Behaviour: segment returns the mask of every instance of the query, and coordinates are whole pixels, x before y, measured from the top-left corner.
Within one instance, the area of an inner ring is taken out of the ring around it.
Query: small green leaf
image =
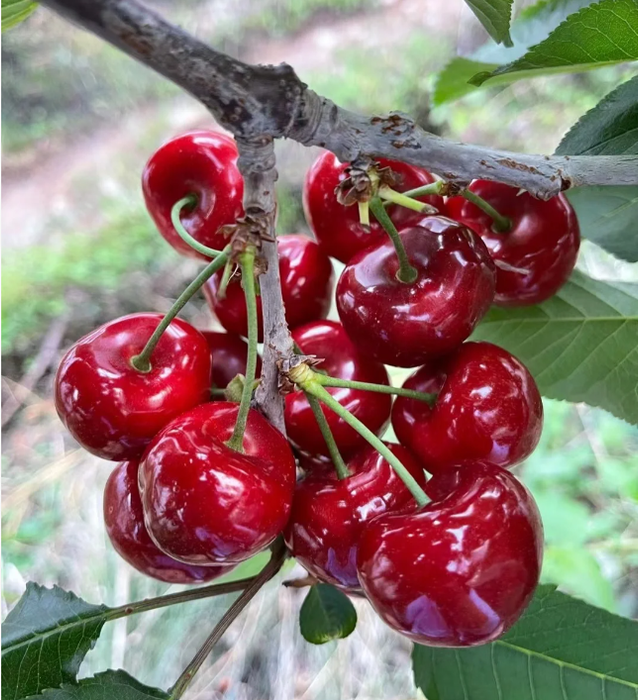
[[[512,46],[512,41],[509,30],[510,26],[512,5],[513,0],[465,0],[465,1],[491,37],[498,43],[502,43],[508,46]]]
[[[614,284],[594,280],[576,271],[556,295],[540,305],[507,309],[493,307],[476,330],[471,339],[492,342],[509,350],[529,368],[545,396],[602,407],[624,420],[638,424],[638,285]]]
[[[436,106],[448,101],[457,99],[475,90],[475,86],[469,83],[470,78],[479,71],[491,73],[499,65],[492,63],[482,63],[470,59],[458,57],[451,60],[437,76],[433,92],[433,101]]]
[[[93,677],[84,679],[74,684],[66,684],[56,689],[47,689],[41,694],[28,700],[168,700],[169,695],[164,691],[146,686],[142,684],[122,670],[108,670]]]
[[[17,700],[39,692],[46,688],[57,687],[63,683],[75,681],[81,662],[86,654],[94,645],[108,616],[110,609],[103,605],[90,605],[75,595],[56,586],[50,589],[29,582],[25,593],[7,617],[2,627],[2,696],[7,700]]]
[[[302,605],[300,612],[300,628],[302,636],[309,642],[315,644],[323,644],[329,641],[346,637],[354,631],[357,621],[356,611],[352,603],[346,595],[335,587],[322,583],[318,583],[311,588]]]
[[[448,649],[414,645],[413,658],[414,681],[427,697],[442,700],[491,700],[496,699],[519,700],[634,700],[638,695],[638,623],[612,614],[554,590],[553,586],[540,586],[530,606],[518,623],[500,639],[490,644],[467,649]]]
[[[1,9],[1,30],[4,31],[18,24],[27,18],[36,8],[38,4],[30,0],[2,0]]]

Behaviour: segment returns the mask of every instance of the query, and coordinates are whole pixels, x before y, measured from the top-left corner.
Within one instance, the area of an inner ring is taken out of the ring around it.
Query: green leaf
[[[636,226],[638,219],[638,186],[602,186],[598,187],[580,187],[567,190],[566,195],[576,212],[582,236],[587,238],[618,257],[631,262],[638,262],[638,238]]]
[[[4,31],[18,24],[28,17],[36,8],[38,4],[30,0],[2,0],[1,9],[1,30]]]
[[[530,48],[524,56],[489,73],[479,73],[471,79],[472,84],[481,85],[487,80],[500,75],[517,73],[517,78],[569,72],[576,72],[623,62],[638,60],[638,13],[638,3],[634,0],[602,0],[571,15],[543,41]]]
[[[523,617],[506,635],[492,644],[466,649],[446,649],[415,645],[412,658],[415,682],[429,700],[594,700],[635,700],[638,695],[638,623],[612,614],[556,591],[550,586],[541,586]]]
[[[41,694],[28,700],[168,700],[169,695],[161,690],[143,685],[122,670],[108,670],[93,677],[83,679],[75,684],[66,684],[59,688],[46,690]]]
[[[86,653],[94,646],[110,609],[103,605],[90,605],[75,595],[56,586],[50,589],[29,582],[25,593],[7,617],[2,627],[2,697],[6,700],[17,700],[39,692],[46,688],[59,686],[63,683],[75,681],[81,663]]]
[[[513,0],[465,0],[465,1],[491,37],[498,43],[502,43],[508,46],[512,46],[512,40],[509,31],[510,27],[512,4]]]
[[[507,309],[492,307],[471,338],[492,342],[509,350],[529,368],[545,396],[602,407],[618,417],[638,424],[638,285],[614,284],[594,280],[577,271],[556,295],[540,305]]]
[[[300,612],[300,628],[302,636],[309,642],[315,644],[323,644],[329,641],[346,637],[354,631],[357,621],[356,611],[352,603],[346,595],[335,587],[322,583],[318,583],[311,588],[302,605]]]
[[[638,75],[615,89],[584,115],[580,119],[563,138],[556,151],[560,155],[624,155],[638,154]]]
[[[459,57],[451,60],[437,76],[433,92],[433,101],[435,105],[440,105],[447,101],[457,99],[475,90],[475,86],[469,83],[470,78],[479,71],[490,72],[497,68],[499,64],[489,63],[483,63],[469,59]]]

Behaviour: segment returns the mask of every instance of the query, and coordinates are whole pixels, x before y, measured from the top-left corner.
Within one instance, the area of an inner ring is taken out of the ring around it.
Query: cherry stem
[[[346,388],[388,394],[396,395],[425,402],[431,406],[436,402],[437,393],[427,393],[403,388],[380,384],[341,379],[327,375],[322,375],[316,372],[316,379],[322,386],[329,387]]]
[[[339,480],[345,479],[351,475],[349,470],[342,457],[339,450],[327,420],[321,408],[319,400],[313,395],[306,393],[306,397],[311,408],[323,437],[325,441],[337,474]]]
[[[216,297],[220,300],[225,298],[228,285],[234,269],[235,265],[233,261],[229,259],[226,263],[219,286],[216,293]]]
[[[405,193],[398,192],[386,186],[381,186],[378,191],[378,195],[381,199],[404,207],[412,210],[426,214],[431,213],[435,213],[439,210],[427,203],[421,202],[417,200]]]
[[[446,182],[442,180],[438,180],[427,185],[403,192],[402,195],[406,197],[414,198],[431,195],[440,195],[444,190],[446,186]]]
[[[369,213],[370,209],[368,201],[358,201],[359,220],[361,225],[365,227],[369,228],[370,224],[370,220]]]
[[[366,426],[335,399],[328,392],[321,384],[313,370],[305,364],[301,364],[289,371],[288,377],[306,393],[316,397],[333,411],[357,432],[385,458],[411,493],[420,507],[426,505],[430,500],[418,483],[392,451]]]
[[[211,276],[225,264],[232,247],[228,246],[220,252],[214,260],[210,262],[179,296],[171,308],[159,324],[141,352],[137,355],[131,358],[130,362],[134,369],[144,373],[150,372],[152,366],[150,360],[151,356],[161,337],[164,332],[186,304]]]
[[[226,612],[171,689],[169,700],[178,700],[185,692],[203,663],[210,653],[215,645],[234,621],[262,587],[279,572],[288,554],[283,541],[278,541],[274,547],[271,558],[262,571],[249,584]]]
[[[379,197],[374,197],[369,202],[370,208],[373,214],[390,237],[396,251],[400,266],[396,276],[400,282],[411,283],[417,279],[418,273],[416,269],[411,265],[399,234],[397,230],[386,211]]]
[[[511,229],[512,223],[509,218],[501,214],[491,205],[484,199],[468,189],[465,189],[460,192],[460,195],[476,206],[485,213],[492,218],[493,222],[492,230],[497,233],[506,233]]]
[[[255,248],[250,246],[238,256],[241,269],[242,279],[247,312],[248,338],[248,352],[245,378],[235,427],[231,438],[227,443],[228,447],[239,452],[243,452],[243,442],[254,386],[257,362],[258,342],[258,321],[254,267],[255,259]]]
[[[176,202],[171,209],[171,221],[176,231],[182,239],[192,248],[198,252],[210,258],[214,258],[220,254],[220,251],[211,248],[200,243],[192,236],[187,232],[182,223],[180,217],[182,209],[187,207],[192,208],[197,207],[198,200],[195,194],[189,194]]]

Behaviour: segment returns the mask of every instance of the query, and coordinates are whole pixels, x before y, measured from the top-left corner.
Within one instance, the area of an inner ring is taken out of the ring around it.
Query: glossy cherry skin
[[[141,351],[164,316],[156,313],[136,313],[111,321],[77,341],[61,360],[55,382],[55,401],[59,416],[75,439],[88,451],[102,458],[117,461],[139,458],[154,436],[177,415],[209,399],[210,394],[211,357],[209,347],[201,333],[184,321],[175,318],[161,337],[151,357],[151,370],[145,374],[131,366],[131,359]]]
[[[227,333],[211,331],[200,331],[209,344],[212,360],[211,385],[215,388],[224,389],[233,378],[239,374],[245,375],[248,351],[247,342],[237,335]],[[256,374],[258,377],[261,372],[261,360],[258,355]]]
[[[536,383],[528,370],[518,359],[502,348],[486,342],[472,342],[464,344],[453,354],[423,366],[406,380],[403,387],[425,392],[439,392],[433,408],[423,401],[399,397],[395,401],[392,414],[393,427],[400,442],[414,452],[430,472],[436,473],[462,460],[484,459],[503,467],[510,467],[525,459],[532,453],[539,441],[543,424],[543,407]]]
[[[224,134],[207,130],[198,130],[189,132],[172,139],[160,147],[150,159],[143,170],[142,187],[146,206],[160,233],[177,251],[184,255],[206,260],[208,258],[190,247],[176,232],[171,220],[171,211],[176,202],[187,195],[194,194],[197,198],[197,205],[192,209],[182,208],[181,220],[185,228],[199,243],[218,250],[222,249],[229,241],[219,232],[220,227],[234,223],[243,213],[243,180],[237,166],[238,151],[234,140]]]
[[[355,255],[345,269],[338,283],[336,295],[338,312],[345,330],[353,341],[370,356],[386,364],[403,367],[417,366],[431,358],[449,353],[467,338],[487,311],[493,299],[495,279],[493,263],[485,246],[477,235],[451,219],[436,216],[423,219],[420,226],[404,229],[400,235],[410,261],[418,274],[416,281],[409,283],[399,281],[396,276],[399,266],[395,249],[389,239]]]
[[[575,212],[564,194],[560,194],[546,201],[539,200],[526,193],[502,183],[478,180],[470,184],[470,190],[484,199],[500,213],[511,220],[512,226],[507,233],[497,233],[492,230],[492,219],[473,204],[460,196],[447,200],[450,216],[468,226],[481,236],[488,248],[497,268],[495,303],[501,306],[521,306],[539,303],[554,295],[567,280],[575,266],[580,243],[579,226]]]
[[[306,219],[322,248],[328,255],[346,263],[359,251],[386,239],[387,235],[380,225],[371,217],[370,231],[366,231],[360,224],[357,205],[345,207],[337,202],[334,189],[347,177],[344,171],[349,164],[340,162],[334,154],[327,151],[321,154],[306,174],[303,191],[303,203]],[[390,167],[401,182],[393,188],[401,192],[433,183],[435,179],[425,170],[401,162],[379,159],[381,167]],[[387,210],[396,227],[401,228],[417,224],[424,215],[404,207],[392,205]],[[419,198],[419,201],[425,202],[437,208],[440,213],[445,213],[445,206],[442,197],[434,195]]]
[[[298,328],[292,334],[293,339],[303,353],[323,359],[316,369],[324,371],[331,376],[343,379],[384,384],[389,384],[387,372],[381,364],[366,357],[365,353],[358,351],[340,324],[332,321],[318,321]],[[330,456],[308,401],[300,390],[285,396],[285,420],[288,437],[294,447],[307,456]],[[328,392],[341,404],[379,436],[386,430],[391,407],[391,397],[385,394],[342,388],[327,388]],[[331,410],[322,405],[322,409],[343,457],[348,458],[368,442]]]
[[[356,552],[361,532],[367,522],[381,513],[390,512],[414,502],[413,497],[386,460],[373,448],[368,445],[347,462],[351,476],[339,481],[332,464],[321,469],[315,469],[297,484],[291,516],[285,532],[286,543],[292,554],[310,573],[319,579],[348,591],[360,590],[356,568]],[[387,445],[421,486],[425,485],[424,470],[407,449],[399,445]]]
[[[147,531],[159,548],[173,558],[196,565],[237,563],[249,558],[269,545],[283,529],[290,515],[296,475],[294,456],[284,436],[256,411],[250,410],[244,441],[244,453],[234,451],[225,444],[231,437],[238,412],[238,403],[212,402],[195,408],[172,421],[151,443],[140,464],[139,481]]]
[[[294,328],[305,323],[326,317],[330,309],[334,284],[333,270],[331,261],[315,242],[306,236],[298,234],[288,234],[277,237],[282,295],[289,327]],[[217,293],[224,270],[220,270],[203,286],[204,294],[211,309],[225,329],[232,333],[247,336],[247,314],[244,294],[239,276],[235,276],[228,285],[224,299],[217,299]],[[263,341],[261,297],[257,296],[257,305],[259,324],[259,342]]]
[[[113,547],[123,559],[143,574],[165,582],[183,584],[203,583],[219,577],[230,571],[233,567],[224,565],[192,566],[175,560],[160,551],[150,538],[144,524],[144,519],[138,484],[138,460],[120,463],[110,475],[105,487],[103,508],[106,530]]]
[[[487,643],[501,636],[520,616],[529,602],[538,583],[542,559],[543,531],[539,512],[530,493],[510,472],[487,462],[477,461],[436,475],[429,481],[426,489],[433,501],[419,511],[380,515],[367,524],[360,537],[357,561],[359,581],[373,608],[388,625],[418,643],[442,647],[464,647]]]

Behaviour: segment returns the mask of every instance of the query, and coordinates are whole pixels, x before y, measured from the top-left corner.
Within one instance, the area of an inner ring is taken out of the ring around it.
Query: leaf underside
[[[305,640],[314,644],[323,644],[329,641],[346,637],[354,631],[357,621],[356,611],[350,600],[345,594],[334,587],[323,583],[318,583],[311,587],[302,605],[300,612],[300,631]]]
[[[108,670],[93,677],[84,679],[74,684],[66,684],[59,688],[48,690],[28,700],[167,700],[170,696],[161,690],[143,685],[122,670]]]

